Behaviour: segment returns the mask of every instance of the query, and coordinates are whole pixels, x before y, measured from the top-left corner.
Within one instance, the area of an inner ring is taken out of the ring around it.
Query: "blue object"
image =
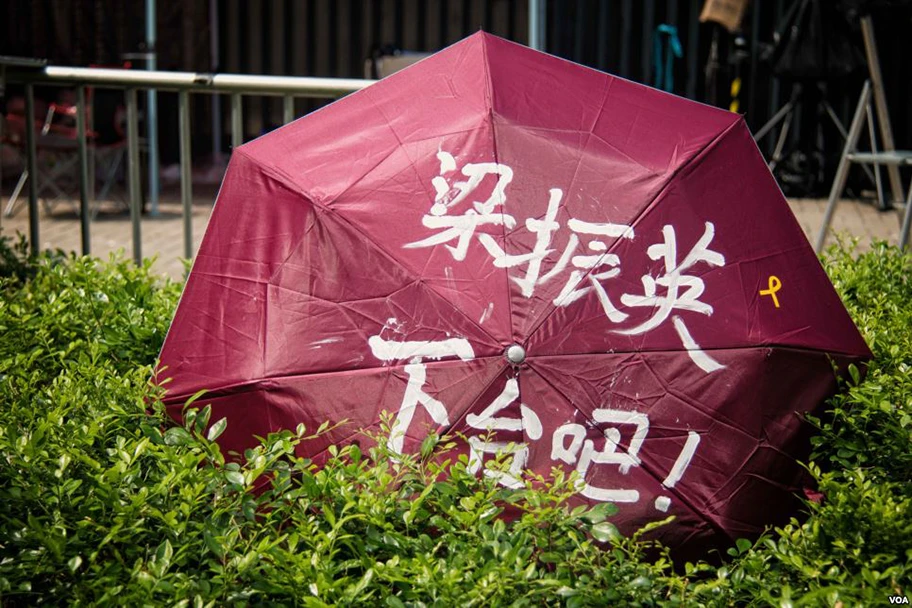
[[[668,92],[672,92],[674,87],[673,74],[673,59],[683,57],[683,51],[676,27],[666,24],[659,24],[654,34],[654,51],[653,56],[655,72],[655,87]],[[663,41],[667,39],[667,46],[663,45]]]

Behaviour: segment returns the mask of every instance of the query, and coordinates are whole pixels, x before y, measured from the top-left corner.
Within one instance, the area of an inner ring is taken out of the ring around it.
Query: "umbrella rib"
[[[501,368],[484,387],[479,393],[477,397],[454,418],[450,425],[450,428],[456,427],[457,423],[463,421],[477,403],[480,401],[482,397],[488,390],[504,373],[509,366],[505,364]],[[491,359],[497,359],[495,357]]]
[[[653,198],[634,218],[629,225],[634,229],[650,211],[651,212],[666,193],[675,179],[679,175],[700,159],[707,155],[721,140],[739,125],[743,124],[743,118],[739,117],[708,142],[700,151],[680,166],[672,173]],[[547,312],[542,315],[540,319],[527,334],[525,342],[529,341],[532,337],[558,309],[560,305],[552,302]],[[598,262],[585,272],[577,282],[575,286],[585,281],[606,256],[612,254],[622,240],[618,237],[600,257]]]
[[[352,437],[359,434],[365,434],[368,429],[375,428],[379,428],[379,421],[359,428],[351,432],[346,436],[340,439],[333,440],[333,443],[338,445],[347,441]],[[495,373],[490,382],[479,392],[479,396],[466,408],[466,412],[474,406],[485,392],[502,374],[504,370],[503,368]],[[465,377],[444,387],[440,392],[453,387],[460,383],[466,381]],[[389,376],[385,382],[382,392],[387,390],[389,383]],[[455,426],[455,423],[450,423],[446,428],[445,433],[451,428]],[[327,448],[311,457],[312,458],[326,451]],[[384,409],[387,413],[394,413]],[[377,400],[382,403],[384,399]],[[461,419],[461,414],[459,419]]]
[[[757,444],[745,458],[741,466],[731,477],[730,481],[740,477],[743,469],[757,453],[761,448],[775,452],[785,458],[792,461],[796,461],[795,457],[785,452],[772,444],[763,445]],[[729,484],[726,484],[718,488],[708,497],[708,501],[715,503],[719,501],[719,494],[726,490]],[[759,477],[756,472],[746,474],[745,477],[755,476]],[[784,484],[778,483],[774,484],[784,488],[788,487]],[[767,478],[762,478],[766,481],[771,483],[773,481]]]
[[[345,195],[353,188],[357,186],[384,162],[392,156],[396,150],[394,149],[384,156],[381,160],[376,163],[361,176],[338,193],[333,195],[325,201],[325,205],[330,205]],[[461,129],[439,133],[432,136],[416,139],[409,140],[408,143],[413,144],[421,143],[432,140],[438,140],[444,137],[477,131],[479,127],[469,127]],[[408,154],[407,149],[396,137],[402,150],[409,159],[410,167],[418,172],[413,159]],[[435,195],[424,182],[423,189],[432,201]],[[288,176],[290,181],[292,176]]]
[[[491,133],[491,144],[495,164],[499,164],[499,158],[496,132],[494,124],[494,92],[488,57],[487,43],[483,40],[482,51],[484,59],[482,63],[484,70],[488,108],[487,119]],[[504,267],[503,272],[508,312],[508,316],[510,323],[510,339],[514,339],[516,335],[516,329],[514,325],[513,303],[512,301],[509,268]],[[506,254],[507,248],[507,234],[506,221],[501,221],[503,250]],[[501,214],[503,218],[505,203],[505,199],[501,207]]]
[[[743,350],[776,349],[792,351],[799,353],[812,353],[830,356],[842,356],[850,358],[863,359],[867,357],[856,352],[850,352],[839,350],[825,350],[821,348],[803,347],[774,343],[766,344],[749,344],[730,346],[700,347],[700,351],[710,351],[717,352]],[[586,352],[541,354],[528,355],[527,360],[550,358],[572,357],[611,354],[619,355],[653,353],[659,354],[666,353],[687,353],[690,349],[682,348],[664,348],[666,349],[643,350],[627,350],[613,349],[609,352],[601,350],[592,352]]]
[[[723,425],[731,431],[755,440],[761,439],[746,432],[725,417],[721,417],[719,412],[668,386],[661,380],[659,375],[654,369],[652,365],[646,358],[641,358],[642,363],[663,386],[668,394],[691,405],[694,409],[711,418],[716,422]],[[811,353],[809,354],[829,356],[829,352],[812,349],[789,347],[774,347],[778,350],[802,354]],[[583,357],[609,353],[592,353],[585,354],[543,355],[529,358],[531,361],[558,358]],[[771,347],[765,346],[755,346],[751,347],[740,347],[715,350],[764,350]],[[618,351],[610,354],[621,355],[641,355],[645,352]],[[650,354],[679,353],[684,351],[676,350],[652,351],[644,351]],[[543,377],[540,371],[536,370],[537,375]],[[553,383],[547,382],[553,387]],[[859,358],[857,354],[853,357]]]
[[[662,486],[662,481],[664,477],[652,470],[652,467],[646,466],[646,462],[641,460],[642,466],[640,467],[647,475],[653,479],[670,494],[674,495],[689,511],[709,525],[719,534],[726,536],[724,529],[709,517],[696,508],[694,504],[684,496],[683,496],[678,488]],[[570,403],[573,407],[573,400],[551,382],[542,374],[530,365],[530,369],[549,386]],[[594,428],[598,428],[598,424],[582,410],[577,409],[586,419],[590,421]]]
[[[287,189],[306,198],[315,208],[324,211],[328,217],[333,217],[361,236],[366,242],[370,242],[377,250],[381,254],[403,271],[410,279],[424,282],[423,277],[417,276],[381,244],[375,241],[359,227],[332,208],[327,206],[309,194],[301,190],[281,172],[270,166],[264,164],[247,153],[247,157],[254,161],[263,172]],[[491,339],[491,345],[499,345],[499,341],[486,329],[472,319],[431,285],[425,282],[426,287],[435,293],[450,306],[454,312]],[[238,149],[243,151],[243,147]]]
[[[606,74],[606,86],[604,95],[600,104],[600,108],[587,132],[583,149],[588,148],[589,142],[593,136],[602,141],[605,141],[594,134],[594,130],[604,110],[605,103],[612,88],[615,78]],[[582,131],[571,129],[550,129],[542,127],[534,127],[524,126],[520,129],[533,133],[539,132],[554,133],[582,134]],[[567,192],[571,192],[583,162],[583,156],[580,155],[573,175],[567,188]],[[559,204],[559,210],[566,209],[567,198],[562,198]],[[609,145],[619,153],[627,158],[632,162],[640,164],[621,151]],[[518,226],[510,231],[510,235],[519,230]],[[506,234],[504,240],[504,246],[506,249]],[[545,214],[537,218],[542,219]],[[493,130],[493,117],[492,119],[492,132]],[[496,149],[495,147],[495,161],[496,159]],[[506,233],[506,226],[504,225],[504,230]]]
[[[730,420],[728,416],[724,416],[712,408],[705,405],[700,401],[690,398],[680,391],[669,387],[667,383],[663,382],[651,363],[643,357],[642,361],[645,366],[656,379],[663,385],[665,389],[671,396],[684,402],[694,409],[710,418],[714,421],[727,427],[730,431],[747,437],[754,440],[759,440],[759,437],[755,437],[739,427]]]
[[[622,156],[629,161],[635,164],[645,170],[651,173],[655,170],[646,166],[629,155],[622,150],[594,132],[593,131],[590,135],[606,146],[610,148],[615,152]]]
[[[490,338],[493,345],[499,345],[499,341],[485,328],[470,317],[442,294],[435,289],[434,286],[424,281],[422,276],[414,276],[412,272],[394,256],[382,246],[378,243],[374,243],[378,250],[388,258],[393,263],[400,267],[409,275],[413,275],[413,279],[424,284],[424,286],[441,298],[457,315],[462,317],[470,324],[476,328],[482,333]],[[367,240],[368,236],[356,226],[340,215],[334,214]]]
[[[210,397],[221,396],[243,392],[247,388],[255,386],[261,383],[280,380],[307,378],[355,373],[365,373],[402,369],[411,363],[407,361],[395,364],[385,364],[377,366],[339,370],[322,370],[300,373],[289,373],[269,375],[253,380],[233,383],[224,385],[217,388],[207,389],[205,395]],[[431,367],[437,367],[455,364],[463,365],[467,363],[459,359],[449,359],[437,361],[427,361],[422,364]],[[190,392],[177,394],[168,394],[163,401],[168,405],[194,395],[196,390]],[[468,362],[469,363],[488,361],[503,361],[502,355],[494,355],[490,356],[478,357]]]

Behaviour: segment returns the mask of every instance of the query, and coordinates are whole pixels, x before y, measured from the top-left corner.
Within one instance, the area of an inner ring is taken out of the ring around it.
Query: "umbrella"
[[[205,388],[214,419],[228,417],[222,447],[240,452],[271,431],[346,419],[350,422],[302,449],[308,457],[378,425],[384,410],[393,416],[389,447],[397,453],[412,452],[430,431],[459,433],[471,467],[508,487],[520,487],[524,470],[548,473],[555,465],[579,472],[578,501],[617,503],[616,524],[627,532],[658,518],[677,515],[676,523],[661,529],[662,540],[676,546],[695,546],[754,534],[794,509],[794,492],[806,480],[794,459],[807,453],[809,437],[799,414],[819,407],[848,365],[870,355],[773,180],[741,116],[690,102],[480,32],[384,80],[235,150],[161,356],[167,403],[176,418],[186,398]],[[491,471],[484,465],[496,451],[507,451],[507,470]]]

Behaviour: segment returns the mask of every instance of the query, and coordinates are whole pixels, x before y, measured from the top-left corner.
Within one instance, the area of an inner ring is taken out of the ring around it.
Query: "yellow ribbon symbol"
[[[775,307],[778,308],[780,307],[776,293],[781,289],[781,282],[779,278],[774,275],[769,276],[768,289],[759,291],[760,295],[769,295],[772,299]]]

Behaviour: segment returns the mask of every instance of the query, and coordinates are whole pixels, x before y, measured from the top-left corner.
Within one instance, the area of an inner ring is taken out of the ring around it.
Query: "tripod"
[[[849,133],[828,100],[828,85],[843,81],[864,66],[863,56],[852,43],[851,21],[836,4],[817,0],[796,0],[778,26],[773,42],[764,54],[763,60],[769,64],[775,75],[793,83],[789,101],[764,125],[756,132],[755,139],[758,143],[781,124],[769,162],[770,168],[774,173],[786,158],[794,161],[789,169],[784,167],[776,174],[781,183],[802,184],[808,192],[827,180],[825,168],[832,157],[826,152],[835,147],[826,140],[831,131],[839,134],[841,146]],[[883,197],[877,175],[865,166],[869,179],[876,184],[882,207]],[[793,145],[789,146],[789,135],[794,132]],[[810,161],[805,165],[801,161],[805,158]],[[798,170],[789,172],[797,164]],[[831,123],[836,130],[828,129]]]
[[[891,126],[887,109],[879,60],[874,37],[873,23],[870,15],[865,15],[861,20],[870,78],[864,85],[834,180],[824,218],[815,248],[818,253],[822,251],[830,224],[839,199],[843,193],[850,164],[860,164],[867,169],[867,165],[875,165],[875,174],[879,179],[879,166],[886,166],[890,180],[891,190],[894,200],[902,200],[904,195],[898,168],[912,166],[912,150],[895,150]],[[899,246],[905,248],[912,232],[912,185],[910,185],[909,195],[905,200],[905,210],[900,229]],[[868,152],[859,152],[856,148],[865,116],[867,120],[872,150]],[[884,149],[878,152],[872,108],[872,98],[877,112]],[[878,192],[882,210],[890,209],[891,204],[884,204],[878,178]]]
[[[754,139],[759,142],[781,122],[783,122],[773,153],[769,162],[770,169],[775,171],[775,168],[782,159],[786,143],[796,111],[805,100],[805,89],[803,84],[795,83],[789,101],[765,124],[754,134]],[[829,117],[841,135],[843,139],[848,135],[845,127],[839,119],[831,105],[824,96],[826,86],[822,83],[818,83],[817,86],[821,93],[817,106],[818,115],[824,114]]]
[[[781,123],[774,150],[768,162],[769,169],[775,173],[777,166],[794,151],[795,145],[786,150],[789,135],[796,116],[806,103],[814,103],[817,117],[817,129],[814,153],[819,159],[823,158],[825,146],[820,126],[826,119],[830,120],[844,141],[849,134],[826,97],[826,86],[824,82],[817,82],[814,96],[810,94],[804,83],[796,82],[793,86],[789,101],[755,133],[754,139],[759,143]],[[881,190],[879,176],[872,172],[866,165],[864,169],[871,180],[877,184],[878,199],[883,207],[883,198]],[[824,179],[822,159],[817,168],[817,178],[821,184]],[[812,100],[807,98],[812,97],[817,98]]]

